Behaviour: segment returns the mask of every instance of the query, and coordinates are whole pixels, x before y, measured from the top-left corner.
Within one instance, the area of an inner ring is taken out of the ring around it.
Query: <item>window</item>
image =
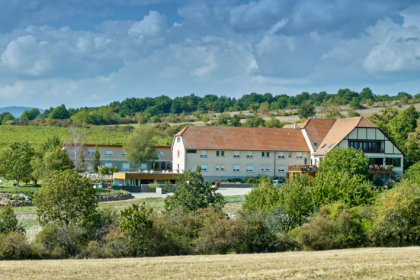
[[[111,168],[113,166],[112,163],[105,163],[105,166]]]
[[[157,157],[164,157],[164,152],[157,152]]]
[[[234,151],[233,157],[236,158],[240,158],[240,151]]]
[[[180,155],[180,150],[178,150],[177,152],[177,156],[179,159]]]
[[[321,149],[325,148],[327,144],[324,144],[321,148]]]
[[[334,143],[333,143],[328,147],[328,149],[332,149],[330,148],[334,146]]]
[[[249,158],[253,158],[253,152],[251,151],[247,151],[247,156],[245,157]]]
[[[73,156],[76,155],[76,151],[74,149],[70,150],[70,153],[69,154]]]
[[[200,165],[202,173],[204,170],[204,172],[207,171],[207,165]]]
[[[269,152],[262,152],[262,157],[269,157]]]
[[[313,145],[314,143],[314,147],[318,147],[318,143],[314,142]]]
[[[105,156],[113,156],[113,151],[105,151]]]
[[[202,157],[207,157],[207,151],[202,151],[201,150],[200,157],[204,158]]]
[[[270,171],[270,166],[268,165],[266,165],[266,171]]]
[[[253,166],[251,165],[247,165],[246,168],[246,172],[253,172]]]
[[[401,158],[386,158],[386,165],[393,165],[395,167],[401,167]]]
[[[179,170],[179,164],[177,164],[177,170]]]
[[[95,150],[88,150],[87,155],[90,156],[94,156]]]
[[[224,157],[224,151],[216,151],[216,155],[217,157],[221,156]]]
[[[141,165],[141,169],[143,170],[148,169],[148,165],[143,163]]]
[[[279,152],[278,155],[279,160],[280,159],[284,159],[285,157],[285,152]]]
[[[303,157],[303,152],[297,152],[297,159],[302,159]]]
[[[240,165],[234,165],[233,168],[233,172],[240,172]]]
[[[219,157],[220,155],[220,151],[216,151],[216,157]]]
[[[375,153],[384,153],[384,141],[366,141],[350,140],[349,143],[349,147],[353,147],[355,149],[360,149],[364,151],[364,152]]]
[[[278,171],[281,172],[285,172],[285,166],[278,166]]]
[[[195,150],[188,150],[185,152],[190,153],[197,153],[197,151]]]
[[[181,138],[179,136],[177,139],[177,143],[180,143],[181,142]]]
[[[221,165],[221,169],[219,170],[224,171],[225,169],[224,165]]]
[[[265,169],[265,165],[262,165],[261,167],[261,171],[263,171],[264,173]]]
[[[289,152],[288,154],[288,158],[292,158],[292,152]]]
[[[225,156],[224,151],[221,151],[221,156],[224,157]]]
[[[128,156],[128,153],[127,152],[123,152],[122,155],[124,157]]]
[[[219,171],[220,170],[220,166],[218,165],[216,165],[216,171]]]

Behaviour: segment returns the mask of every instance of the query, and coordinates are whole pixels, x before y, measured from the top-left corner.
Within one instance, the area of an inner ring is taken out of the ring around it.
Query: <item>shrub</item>
[[[10,232],[19,230],[20,231],[24,232],[24,229],[19,223],[13,209],[11,205],[7,205],[0,213],[0,233],[4,233],[6,234]]]
[[[109,174],[110,168],[107,166],[99,166],[98,171],[99,169],[99,174],[101,175],[105,175]]]
[[[244,241],[244,229],[241,225],[241,221],[228,219],[225,217],[214,220],[212,219],[207,219],[198,234],[198,239],[196,239],[196,249],[199,254],[225,254],[231,251],[239,251]]]
[[[86,244],[86,230],[73,225],[68,225],[58,222],[54,222],[47,225],[36,235],[34,243],[34,249],[37,255],[38,256],[43,259],[49,258],[56,259],[62,259],[76,256]]]
[[[250,193],[245,195],[245,203],[241,206],[245,210],[253,210],[270,211],[276,208],[280,205],[280,189],[275,186],[266,182],[263,182],[252,189]]]
[[[246,211],[238,213],[241,221],[241,226],[244,232],[244,240],[243,245],[236,249],[236,253],[247,253],[268,252],[272,250],[273,242],[277,241],[276,240],[276,236],[271,232],[267,226],[261,213],[259,212],[253,212]]]
[[[378,177],[376,177],[373,181],[373,185],[375,185],[377,187],[383,187],[384,185],[384,181]]]
[[[374,223],[370,236],[374,244],[378,246],[399,246],[404,245],[419,244],[420,240],[420,190],[418,186],[409,182],[402,182],[402,183],[390,190],[384,192],[382,196],[377,200],[374,206],[376,210],[373,216]]]
[[[351,209],[340,202],[335,203],[335,204],[323,207],[309,223],[303,225],[300,230],[297,237],[306,250],[323,250],[361,247],[367,244],[368,240],[363,230],[360,220],[355,213],[352,213]]]
[[[118,167],[114,166],[113,165],[110,169],[109,167],[109,171],[112,173],[114,173],[119,172],[119,171]]]
[[[0,260],[12,260],[25,259],[30,258],[32,253],[30,244],[28,243],[25,235],[20,231],[13,231],[7,234],[0,234]]]

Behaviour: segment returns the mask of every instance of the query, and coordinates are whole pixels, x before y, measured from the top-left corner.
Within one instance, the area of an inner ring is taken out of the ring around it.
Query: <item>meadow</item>
[[[369,248],[310,252],[295,252],[256,254],[205,255],[141,258],[103,259],[91,259],[6,261],[0,262],[0,271],[3,279],[282,279],[286,278],[291,279],[420,279],[420,247],[406,247],[404,248]]]

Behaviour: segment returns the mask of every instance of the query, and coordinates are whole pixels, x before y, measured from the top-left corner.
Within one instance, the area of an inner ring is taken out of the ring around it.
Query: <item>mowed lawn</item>
[[[420,247],[409,247],[407,248],[376,248],[324,251],[316,252],[291,252],[281,253],[237,255],[187,256],[145,258],[117,259],[65,260],[15,261],[4,261],[0,262],[1,279],[143,279],[285,279],[420,279]]]

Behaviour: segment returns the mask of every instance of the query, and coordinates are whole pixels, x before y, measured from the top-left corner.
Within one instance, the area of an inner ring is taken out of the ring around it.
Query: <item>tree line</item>
[[[137,122],[142,118],[148,120],[153,117],[160,117],[167,116],[171,117],[189,114],[196,112],[200,115],[206,113],[218,113],[247,110],[254,111],[260,111],[294,109],[298,109],[303,106],[338,105],[349,105],[353,108],[357,108],[365,103],[369,105],[374,102],[399,101],[404,103],[413,98],[420,99],[420,94],[412,95],[405,92],[400,92],[395,96],[374,94],[370,88],[364,88],[360,93],[346,88],[339,90],[333,94],[324,91],[316,93],[303,92],[295,96],[290,96],[283,94],[274,96],[270,93],[261,94],[255,93],[247,94],[238,99],[225,96],[209,95],[202,97],[192,94],[187,96],[171,98],[163,95],[154,98],[150,97],[142,98],[128,98],[122,101],[115,101],[105,106],[95,107],[67,108],[64,104],[47,109],[41,114],[37,108],[24,112],[20,118],[16,119],[9,113],[1,113],[0,118],[0,124],[7,124],[19,122],[31,124],[35,120],[72,120],[94,125],[116,124]]]

